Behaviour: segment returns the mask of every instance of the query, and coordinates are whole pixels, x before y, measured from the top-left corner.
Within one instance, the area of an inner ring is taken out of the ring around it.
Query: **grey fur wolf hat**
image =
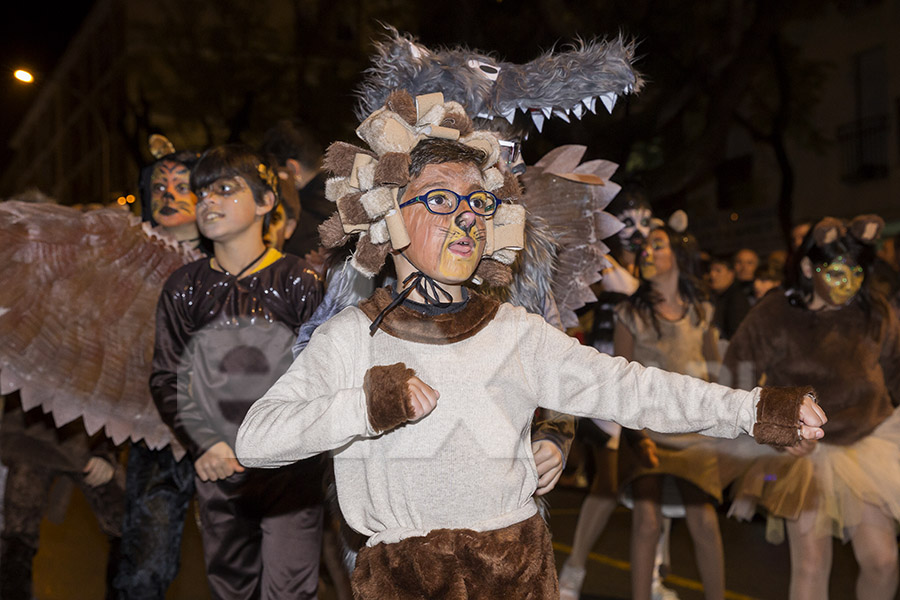
[[[458,102],[473,119],[506,120],[512,126],[517,110],[527,114],[540,132],[545,119],[555,117],[568,121],[573,117],[579,119],[589,111],[596,112],[598,100],[611,113],[618,96],[639,91],[644,82],[633,67],[635,44],[624,40],[621,35],[611,40],[579,40],[561,52],[549,51],[528,63],[515,64],[463,47],[428,49],[411,37],[386,24],[387,36],[376,43],[371,65],[357,91],[358,100],[357,115],[361,120],[382,106],[392,91],[402,88],[414,96],[441,91],[446,100]]]

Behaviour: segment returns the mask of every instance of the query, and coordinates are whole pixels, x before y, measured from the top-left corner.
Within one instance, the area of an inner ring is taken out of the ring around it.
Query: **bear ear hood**
[[[872,244],[877,242],[880,237],[885,225],[884,221],[880,216],[871,214],[860,215],[852,219],[849,226],[851,234],[859,241],[866,244]]]

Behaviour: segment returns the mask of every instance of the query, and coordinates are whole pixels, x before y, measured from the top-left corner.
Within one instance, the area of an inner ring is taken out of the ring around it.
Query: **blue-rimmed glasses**
[[[450,190],[442,189],[435,189],[400,204],[401,208],[417,202],[422,202],[430,213],[440,215],[453,214],[457,209],[461,201],[465,200],[475,214],[486,217],[492,216],[495,212],[501,201],[491,192],[480,190],[475,191],[466,196],[462,196]]]

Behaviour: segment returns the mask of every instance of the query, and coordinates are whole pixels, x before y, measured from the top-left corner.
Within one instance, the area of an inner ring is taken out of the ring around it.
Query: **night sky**
[[[0,23],[0,55],[2,63],[2,85],[0,93],[0,160],[6,161],[9,157],[8,144],[18,124],[37,95],[40,79],[49,76],[72,37],[77,31],[94,2],[85,0],[69,0],[63,3],[29,2],[8,3]],[[22,84],[13,78],[12,73],[19,68],[29,69],[35,76],[36,81],[30,85]]]

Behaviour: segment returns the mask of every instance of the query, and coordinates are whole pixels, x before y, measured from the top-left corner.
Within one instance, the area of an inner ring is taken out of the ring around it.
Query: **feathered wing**
[[[60,425],[81,417],[90,435],[102,429],[117,445],[130,438],[157,450],[171,443],[177,454],[183,453],[159,417],[148,386],[154,341],[156,303],[164,282],[174,270],[200,256],[182,251],[170,239],[156,234],[130,214],[112,208],[85,213],[55,204],[38,204],[9,201],[0,204],[0,332],[0,392],[19,390],[25,410],[40,406]]]
[[[579,164],[586,148],[579,145],[566,145],[554,149],[526,171],[522,178],[525,189],[523,202],[530,215],[544,222],[558,245],[556,267],[552,277],[552,290],[558,306],[563,325],[569,328],[578,324],[574,310],[597,300],[590,286],[601,279],[601,270],[609,265],[605,257],[610,252],[603,240],[613,235],[624,226],[620,221],[604,210],[621,188],[609,179],[617,169],[617,164],[603,160],[594,160]]]

